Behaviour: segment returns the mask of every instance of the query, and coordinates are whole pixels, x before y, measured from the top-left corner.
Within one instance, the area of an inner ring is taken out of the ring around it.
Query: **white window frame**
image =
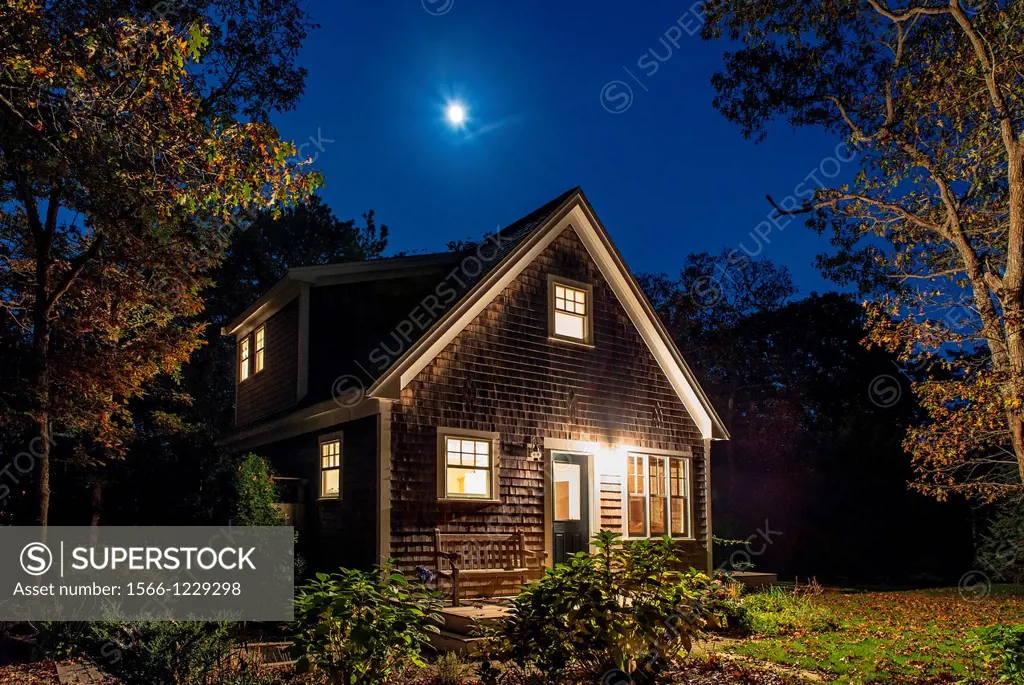
[[[256,375],[265,369],[266,326],[265,324],[258,327],[253,334],[253,370],[252,375]]]
[[[683,461],[685,466],[687,492],[686,497],[686,525],[687,535],[671,535],[672,539],[683,541],[695,541],[694,521],[695,489],[692,466],[693,459],[692,454],[686,453],[639,449],[631,449],[627,451],[622,490],[623,539],[628,540],[651,539],[661,539],[662,535],[650,536],[650,502],[651,498],[650,475],[650,462],[652,458],[666,460],[665,478],[664,483],[668,508],[666,522],[669,532],[672,526],[671,460],[675,459]],[[644,508],[645,518],[645,535],[629,535],[629,458],[635,456],[643,457]]]
[[[319,436],[317,451],[318,489],[319,500],[341,500],[344,488],[343,468],[344,464],[344,446],[342,433],[338,432]],[[324,472],[337,469],[338,475],[338,492],[334,494],[324,494]],[[338,443],[337,465],[325,467],[323,463],[324,456],[323,452],[324,446],[333,443]]]
[[[594,308],[593,286],[590,284],[572,280],[549,274],[548,279],[548,327],[549,339],[592,347],[594,338],[593,334]],[[561,310],[556,310],[556,286],[584,293],[584,314],[572,314],[583,317],[583,338],[559,334],[555,332],[555,324],[556,312]]]
[[[500,442],[498,433],[474,430],[441,427],[437,429],[437,493],[438,501],[443,502],[485,503],[491,504],[500,502],[499,482],[500,472]],[[490,474],[489,487],[490,491],[488,496],[469,496],[458,494],[449,494],[448,487],[447,439],[460,439],[478,441],[484,441],[489,443],[489,468]]]
[[[251,342],[249,336],[245,335],[239,342],[238,347],[238,373],[239,383],[243,383],[252,377],[251,368]]]

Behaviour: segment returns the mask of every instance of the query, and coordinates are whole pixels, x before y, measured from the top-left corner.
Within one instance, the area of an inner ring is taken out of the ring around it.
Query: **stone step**
[[[454,652],[470,657],[479,655],[487,638],[470,637],[441,628],[438,633],[430,633],[429,640],[432,647],[439,652]]]

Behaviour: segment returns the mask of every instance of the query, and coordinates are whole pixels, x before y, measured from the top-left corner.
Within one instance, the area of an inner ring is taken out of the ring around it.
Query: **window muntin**
[[[690,538],[692,522],[691,511],[689,458],[636,454],[630,453],[627,457],[627,538],[659,537],[667,535],[677,538]]]
[[[248,379],[250,375],[250,342],[248,336],[240,342],[239,351],[239,380],[244,381]]]
[[[255,343],[254,374],[260,372],[264,369],[265,355],[265,326],[262,326],[255,331]]]
[[[569,285],[563,282],[552,280],[550,302],[552,311],[551,318],[551,333],[553,337],[589,342],[590,334],[590,294],[589,289]]]
[[[320,458],[321,484],[320,497],[325,498],[340,498],[341,492],[341,440],[328,440],[320,443]]]
[[[446,436],[444,441],[445,449],[445,497],[457,499],[491,499],[493,495],[492,490],[492,475],[493,467],[491,451],[491,441],[457,436]]]

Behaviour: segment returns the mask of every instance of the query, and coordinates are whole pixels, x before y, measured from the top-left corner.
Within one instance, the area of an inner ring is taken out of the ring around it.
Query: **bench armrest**
[[[523,550],[523,554],[527,556],[536,557],[542,558],[542,559],[547,557],[547,552],[539,550]]]

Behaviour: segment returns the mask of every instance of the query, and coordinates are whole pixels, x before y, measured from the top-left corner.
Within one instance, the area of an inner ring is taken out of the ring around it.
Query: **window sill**
[[[341,502],[342,498],[339,496],[322,496],[317,498],[317,502]]]
[[[594,349],[595,347],[594,343],[576,339],[549,335],[548,338],[549,342],[567,343],[571,345],[582,347],[590,349]]]
[[[441,504],[483,504],[487,505],[500,504],[502,500],[498,499],[468,498],[444,497],[437,500]]]

